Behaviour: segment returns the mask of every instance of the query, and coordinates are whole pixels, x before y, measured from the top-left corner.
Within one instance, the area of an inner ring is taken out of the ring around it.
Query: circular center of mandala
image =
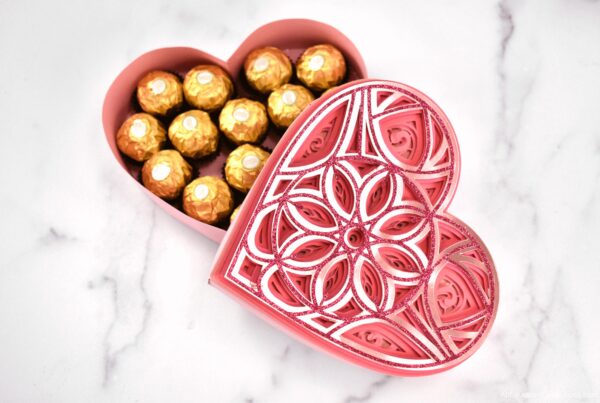
[[[348,245],[353,248],[357,248],[364,244],[365,238],[365,236],[362,230],[363,229],[358,228],[354,227],[356,228],[351,228],[346,232],[345,236],[345,240]]]

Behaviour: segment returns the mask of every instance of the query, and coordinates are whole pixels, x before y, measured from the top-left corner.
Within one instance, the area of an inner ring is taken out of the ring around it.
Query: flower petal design
[[[422,265],[419,260],[414,257],[406,247],[401,246],[394,244],[388,244],[382,243],[371,246],[374,258],[382,269],[397,280],[404,281],[411,283],[420,278],[425,268]]]
[[[346,220],[350,220],[355,210],[356,201],[355,188],[343,169],[334,166],[326,170],[326,178],[325,182],[327,199],[332,206],[337,214]]]
[[[366,222],[385,213],[386,210],[391,203],[397,190],[393,177],[387,171],[382,171],[375,175],[368,181],[366,182],[361,190],[360,199],[360,209],[362,220]]]
[[[424,216],[423,212],[408,206],[404,207],[403,206],[393,209],[379,219],[374,225],[372,230],[373,234],[384,239],[393,240],[400,240],[409,238],[419,231],[421,227],[425,224]]]
[[[303,268],[311,267],[315,265],[323,262],[331,255],[337,243],[327,237],[321,236],[304,236],[294,242],[290,243],[286,249],[282,251],[281,255],[282,257],[288,265]]]
[[[356,295],[363,304],[371,311],[378,311],[384,301],[385,295],[384,297],[385,287],[381,275],[375,268],[374,264],[364,257],[360,257],[355,263],[354,274],[353,278]]]
[[[286,206],[292,216],[298,224],[306,230],[311,231],[318,231],[327,232],[335,230],[337,227],[337,223],[335,218],[326,206],[321,202],[304,197],[290,198]]]
[[[316,303],[324,305],[328,305],[333,301],[340,300],[343,294],[347,289],[349,285],[349,280],[350,264],[346,255],[341,255],[334,259],[333,259],[325,265],[315,277],[315,285]]]

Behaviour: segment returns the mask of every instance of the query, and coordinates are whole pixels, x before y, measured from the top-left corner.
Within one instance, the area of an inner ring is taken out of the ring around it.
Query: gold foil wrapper
[[[186,214],[196,219],[209,224],[214,224],[222,220],[230,214],[233,207],[233,199],[231,191],[226,182],[219,178],[211,176],[205,176],[196,179],[186,186],[183,195],[183,208]]]
[[[232,223],[236,218],[239,212],[241,205],[240,205],[236,207],[231,214],[230,219],[230,223]]]
[[[142,171],[142,181],[145,187],[157,196],[167,200],[172,200],[178,197],[181,193],[186,184],[190,181],[192,173],[191,167],[183,158],[180,153],[174,150],[162,150],[153,155],[150,159],[145,162]]]
[[[158,120],[149,114],[145,113],[139,113],[131,116],[123,123],[117,133],[117,146],[122,153],[135,160],[141,162],[146,160],[159,151],[164,145],[166,141],[166,133],[164,128]]]
[[[144,76],[139,82],[137,88],[137,99],[142,109],[146,112],[154,115],[165,116],[181,107],[183,103],[183,94],[182,85],[178,77],[173,74],[163,71],[152,71]]]
[[[168,135],[173,145],[183,156],[191,158],[200,158],[212,154],[217,150],[218,142],[218,132],[217,128],[212,121],[208,113],[198,110],[190,110],[179,115],[173,120],[168,130]]]
[[[226,161],[225,168],[225,176],[228,183],[234,188],[242,192],[248,192],[263,168],[266,161],[270,155],[267,151],[252,145],[246,144],[238,147],[230,153]]]
[[[297,117],[315,98],[310,91],[302,86],[290,84],[286,84],[278,89],[271,93],[268,99],[268,112],[271,119],[277,127],[288,128]]]
[[[228,101],[222,110],[219,117],[219,123],[220,129],[226,137],[236,144],[257,143],[261,140],[268,127],[268,121],[266,109],[260,102],[254,101],[244,98]]]
[[[289,59],[280,49],[273,47],[266,47],[253,50],[247,57],[244,64],[246,78],[251,87],[262,93],[268,93],[289,82],[292,75],[292,65]]]
[[[221,68],[215,65],[199,65],[190,70],[185,77],[183,87],[185,98],[189,104],[198,109],[210,112],[222,108],[231,96],[233,92],[233,84],[228,74]]]
[[[338,49],[331,45],[326,44],[322,44],[308,48],[300,57],[296,64],[297,74],[299,80],[305,85],[311,89],[317,91],[322,91],[339,84],[343,79],[346,73],[346,65],[345,60],[342,54]]]

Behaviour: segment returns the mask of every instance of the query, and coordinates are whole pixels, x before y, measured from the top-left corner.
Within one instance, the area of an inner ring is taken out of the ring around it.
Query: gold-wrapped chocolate
[[[192,175],[192,168],[183,158],[178,151],[172,150],[163,150],[158,152],[145,162],[142,171],[142,181],[145,187],[149,189],[154,194],[166,200],[171,200],[177,198],[181,193],[183,189],[190,180]]]
[[[230,153],[226,161],[225,168],[225,176],[228,183],[234,188],[245,193],[250,189],[264,165],[270,153],[258,147],[249,144],[245,144],[238,147]]]
[[[268,93],[289,82],[292,74],[292,65],[289,59],[280,49],[273,47],[264,47],[252,51],[245,60],[244,67],[246,78],[251,87],[262,93]]]
[[[325,44],[321,44],[306,49],[297,62],[296,66],[298,79],[305,85],[311,89],[317,91],[322,91],[339,84],[343,79],[346,73],[346,65],[345,60],[342,54],[338,49],[331,45]]]
[[[146,112],[154,115],[165,116],[181,107],[183,103],[183,94],[182,85],[178,77],[173,74],[163,71],[156,70],[146,74],[139,82],[137,88],[137,99],[142,109]]]
[[[233,207],[233,197],[230,189],[226,182],[219,178],[211,176],[205,176],[196,179],[187,185],[184,190],[183,197],[183,208],[186,214],[205,223],[214,224],[220,221],[229,215]]]
[[[268,99],[268,112],[271,119],[277,127],[287,128],[296,118],[314,99],[312,93],[307,89],[299,85],[287,84],[271,93]]]
[[[244,98],[228,101],[222,110],[219,117],[219,123],[220,129],[226,137],[236,144],[257,143],[261,140],[268,127],[268,121],[266,109],[262,103]]]
[[[215,65],[199,65],[190,70],[186,75],[184,80],[183,89],[185,97],[188,103],[198,109],[210,112],[214,111],[223,107],[223,106],[231,96],[233,92],[233,84],[228,74],[221,68]]]
[[[137,113],[128,118],[121,126],[117,133],[117,146],[122,153],[135,160],[141,162],[146,160],[159,151],[164,145],[166,141],[166,133],[164,128],[158,120],[149,114],[145,113]]]
[[[217,150],[218,142],[218,132],[217,128],[212,121],[208,113],[198,110],[190,110],[179,115],[173,120],[168,130],[168,135],[173,145],[183,156],[191,158],[200,158],[212,154]]]
[[[240,205],[236,207],[231,214],[230,219],[230,223],[232,223],[234,221],[238,214],[240,209],[241,205]]]

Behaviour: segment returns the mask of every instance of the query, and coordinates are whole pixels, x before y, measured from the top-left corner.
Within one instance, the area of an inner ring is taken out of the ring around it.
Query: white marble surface
[[[0,160],[3,164],[0,196],[0,402],[242,402],[545,401],[600,400],[599,300],[600,176],[600,1],[492,1],[285,2],[119,1],[86,2],[0,1]],[[331,23],[356,42],[373,76],[406,82],[426,92],[444,108],[458,132],[464,166],[459,190],[451,210],[476,229],[493,252],[501,283],[500,311],[488,341],[468,362],[444,374],[418,379],[391,378],[349,365],[310,349],[275,330],[206,283],[216,245],[171,218],[142,194],[114,162],[104,141],[100,118],[103,95],[114,76],[134,57],[150,49],[170,45],[192,45],[226,58],[249,32],[272,19],[306,17]]]

